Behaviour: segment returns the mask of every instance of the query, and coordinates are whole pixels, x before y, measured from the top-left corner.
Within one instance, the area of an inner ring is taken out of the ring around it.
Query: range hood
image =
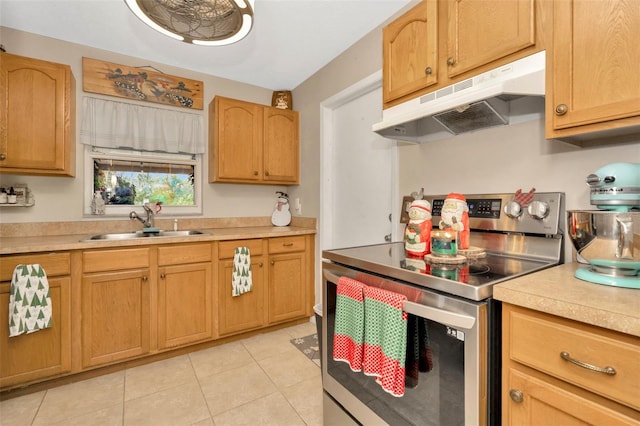
[[[516,123],[544,116],[545,70],[545,52],[542,51],[500,67],[384,110],[382,121],[373,125],[372,130],[387,138],[417,143],[440,139],[454,135],[491,127]]]

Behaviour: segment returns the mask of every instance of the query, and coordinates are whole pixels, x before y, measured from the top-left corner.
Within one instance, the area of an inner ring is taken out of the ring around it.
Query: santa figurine
[[[457,246],[461,249],[468,249],[470,244],[470,234],[468,208],[465,197],[458,193],[449,193],[444,202],[441,213],[441,219],[438,226],[443,230],[453,230],[458,232],[459,245]]]
[[[408,212],[410,220],[405,229],[405,248],[407,256],[422,257],[426,254],[430,253],[430,241],[432,226],[431,217],[431,206],[429,202],[421,199],[413,201],[410,206]]]

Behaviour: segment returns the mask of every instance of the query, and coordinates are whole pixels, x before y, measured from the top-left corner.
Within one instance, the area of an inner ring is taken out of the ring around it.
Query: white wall
[[[81,122],[81,99],[85,94],[82,89],[82,56],[137,67],[149,65],[165,73],[202,81],[204,85],[204,109],[190,111],[202,114],[208,124],[208,106],[215,94],[267,105],[271,103],[272,91],[258,87],[149,61],[141,58],[135,58],[97,49],[7,28],[0,27],[0,40],[9,53],[70,65],[76,81],[76,136]],[[26,183],[35,195],[35,206],[27,208],[0,208],[0,220],[5,223],[41,222],[95,220],[95,216],[83,217],[83,145],[76,143],[76,177],[41,177],[4,174],[0,176],[0,186],[5,186],[15,183]],[[276,191],[290,191],[282,186],[207,183],[208,165],[205,156],[203,175],[203,217],[217,217],[270,216],[276,203]]]
[[[604,165],[614,162],[640,162],[640,134],[636,143],[583,148],[559,141],[544,139],[544,120],[535,120],[508,126],[491,128],[446,139],[417,145],[402,145],[399,149],[400,188],[401,194],[409,194],[423,186],[426,194],[445,194],[449,192],[457,192],[470,194],[499,192],[510,193],[520,189],[527,191],[534,186],[538,192],[566,192],[566,209],[591,209],[589,202],[589,191],[585,181],[586,176]]]
[[[607,164],[615,162],[640,162],[640,134],[635,143],[582,148],[564,142],[544,139],[544,119],[539,119],[504,127],[498,127],[461,135],[443,140],[416,145],[405,145],[399,146],[400,193],[406,196],[424,186],[425,193],[434,195],[455,192],[467,194],[482,193],[514,193],[518,188],[526,192],[533,188],[538,192],[565,192],[566,210],[583,210],[596,209],[590,203],[589,190],[585,180],[587,175]],[[565,235],[565,261],[570,262],[573,256],[572,248]]]

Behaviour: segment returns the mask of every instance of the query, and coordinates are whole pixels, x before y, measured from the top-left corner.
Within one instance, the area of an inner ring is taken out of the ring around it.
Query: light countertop
[[[587,266],[575,263],[568,263],[517,278],[498,284],[494,288],[494,298],[504,302],[617,331],[636,336],[640,336],[640,290],[596,284],[580,280],[574,277],[575,268]]]
[[[103,248],[175,243],[200,242],[257,238],[285,237],[289,236],[315,234],[316,230],[315,219],[309,220],[302,219],[294,220],[290,226],[272,226],[266,218],[233,218],[229,219],[193,220],[180,219],[180,229],[195,229],[206,232],[207,234],[176,237],[151,237],[122,240],[106,240],[84,241],[92,234],[134,232],[137,228],[135,223],[130,224],[126,221],[84,222],[63,222],[39,224],[4,224],[0,238],[0,255],[18,254],[70,250],[98,249]],[[170,230],[173,223],[170,219],[160,223],[161,228]]]

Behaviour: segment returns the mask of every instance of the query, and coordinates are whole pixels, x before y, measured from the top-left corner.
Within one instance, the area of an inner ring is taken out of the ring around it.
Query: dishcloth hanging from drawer
[[[49,286],[46,274],[43,268],[38,264],[25,265],[21,263],[14,268],[10,289],[9,308],[9,336],[13,337],[25,333],[31,333],[52,326],[52,310]]]
[[[238,296],[252,290],[252,279],[251,266],[250,251],[248,247],[243,246],[241,247],[236,247],[234,255],[232,278],[232,296]]]

